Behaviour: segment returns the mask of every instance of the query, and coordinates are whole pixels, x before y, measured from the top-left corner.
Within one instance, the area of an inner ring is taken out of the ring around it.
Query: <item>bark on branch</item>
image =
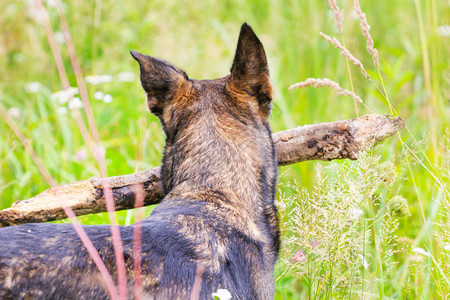
[[[129,209],[134,207],[135,199],[135,185],[143,185],[145,192],[145,200],[144,205],[158,204],[163,198],[162,185],[160,178],[160,166],[133,174],[111,177],[103,179],[95,178],[63,185],[49,189],[29,199],[13,203],[11,208],[0,210],[0,227],[15,225],[33,222],[43,222],[67,218],[62,207],[71,207],[76,215],[84,215],[106,211],[102,185],[103,180],[107,181],[111,187],[117,210]],[[279,165],[282,166],[308,160],[321,160],[325,161],[348,158],[354,160],[358,158],[359,152],[369,145],[380,142],[398,131],[404,126],[404,122],[401,118],[384,115],[371,114],[363,116],[355,119],[301,126],[273,134],[273,139],[276,150]]]

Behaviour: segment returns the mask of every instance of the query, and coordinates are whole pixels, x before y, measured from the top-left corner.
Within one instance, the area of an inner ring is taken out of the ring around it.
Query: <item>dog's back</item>
[[[167,62],[132,51],[132,55],[140,64],[142,85],[147,95],[147,106],[160,120],[166,135],[166,143],[161,174],[166,196],[162,202],[142,224],[142,273],[145,299],[186,299],[191,296],[198,269],[202,268],[200,299],[210,299],[212,293],[220,289],[227,289],[234,299],[271,299],[274,294],[274,268],[279,248],[278,222],[274,202],[277,166],[268,120],[270,111],[272,94],[266,57],[262,45],[250,27],[243,24],[230,76],[212,80],[191,80],[184,72]],[[0,230],[0,299],[12,298],[99,299],[108,298],[107,290],[98,271],[70,225],[30,224]],[[116,277],[112,241],[108,226],[86,226],[84,227],[114,278]],[[121,227],[130,298],[133,294],[132,227]]]

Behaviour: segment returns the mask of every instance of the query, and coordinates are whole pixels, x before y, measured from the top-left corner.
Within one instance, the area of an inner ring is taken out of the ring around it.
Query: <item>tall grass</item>
[[[276,281],[281,282],[288,274],[292,274],[303,288],[303,296],[318,298],[345,297],[372,298],[385,292],[379,289],[383,282],[390,282],[395,279],[394,269],[397,262],[393,254],[400,254],[399,243],[395,233],[398,227],[398,218],[409,215],[407,200],[399,196],[391,195],[389,186],[393,183],[396,175],[391,163],[382,163],[379,156],[373,153],[363,153],[356,163],[333,164],[324,170],[320,168],[317,175],[317,183],[311,192],[294,180],[289,186],[295,191],[290,195],[284,195],[283,191],[285,187],[281,186],[279,205],[283,225],[282,229],[285,237],[283,241],[284,251],[280,270]],[[404,253],[411,249],[403,249]]]
[[[302,298],[447,298],[450,292],[449,270],[450,264],[449,133],[450,107],[449,30],[443,25],[449,25],[450,4],[443,0],[388,1],[362,2],[359,14],[353,1],[191,1],[135,1],[131,3],[101,1],[68,1],[62,3],[68,27],[60,19],[62,10],[52,0],[45,3],[56,44],[61,50],[60,64],[56,64],[34,1],[0,1],[0,105],[27,140],[50,175],[59,184],[101,175],[119,175],[159,165],[164,139],[156,119],[146,111],[137,76],[138,70],[127,49],[133,49],[167,59],[186,70],[191,78],[214,78],[227,74],[234,53],[239,27],[243,21],[249,22],[261,38],[267,51],[276,96],[271,120],[273,132],[303,124],[349,118],[371,112],[397,114],[407,120],[407,127],[397,136],[355,162],[307,162],[281,169],[279,201],[285,246],[277,271],[277,299]],[[0,121],[0,208],[8,207],[14,201],[31,197],[50,186],[6,122]],[[332,79],[349,92],[360,97],[365,105],[360,105],[348,98],[337,99],[333,91],[309,88],[288,92],[288,86],[311,77]],[[67,98],[58,96],[57,91],[67,90],[67,86],[78,87],[82,95],[72,94],[68,99],[77,99],[87,109],[87,98],[92,106],[92,117],[72,115]],[[105,213],[77,218],[84,224],[115,223]],[[118,224],[130,224],[141,217],[134,210],[115,214]],[[87,142],[86,133],[79,129],[82,121],[93,132],[94,120],[98,130],[98,138],[93,135],[94,147]],[[73,72],[74,56],[68,50],[67,31],[71,34],[73,45],[80,67],[79,73]],[[81,75],[109,75],[96,84],[87,82],[84,90]],[[318,32],[334,38],[343,47],[336,51]],[[106,156],[102,172],[93,148]],[[67,69],[67,80],[62,80],[57,67]],[[373,63],[374,48],[378,50],[379,64]],[[365,70],[373,82],[368,81],[359,70]],[[344,47],[352,56],[340,57]],[[355,69],[353,57],[361,63]],[[125,78],[135,73],[134,80]]]

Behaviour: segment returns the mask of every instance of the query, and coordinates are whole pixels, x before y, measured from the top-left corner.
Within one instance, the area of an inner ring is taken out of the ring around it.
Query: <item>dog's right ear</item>
[[[266,56],[264,48],[262,44],[251,27],[246,23],[244,23],[241,28],[235,56],[231,69],[231,73],[228,84],[230,88],[247,94],[257,99],[262,112],[267,116],[270,112],[272,96],[272,86],[269,77],[269,70]]]
[[[147,95],[147,104],[151,112],[156,115],[160,115],[167,101],[184,81],[188,80],[188,77],[185,72],[166,61],[142,54],[132,50],[130,52],[133,58],[137,60],[140,66],[140,77],[143,88]]]

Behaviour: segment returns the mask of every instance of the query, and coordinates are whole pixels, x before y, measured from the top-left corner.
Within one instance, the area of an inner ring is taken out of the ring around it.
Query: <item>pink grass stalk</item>
[[[362,99],[359,96],[352,92],[348,90],[342,88],[338,83],[326,78],[320,79],[313,78],[309,78],[305,81],[301,82],[299,82],[289,87],[289,90],[293,89],[306,87],[311,86],[316,87],[314,88],[325,87],[329,87],[333,89],[337,92],[337,95],[341,95],[348,96],[352,97],[355,101],[359,103],[363,103]]]
[[[143,296],[142,273],[142,257],[141,253],[142,247],[142,223],[143,215],[141,209],[144,205],[145,193],[143,185],[137,185],[134,187],[135,191],[135,222],[133,225],[133,258],[134,280],[134,291],[135,299],[140,300]]]
[[[197,263],[196,270],[195,278],[194,281],[193,286],[190,297],[190,300],[198,300],[200,297],[201,287],[202,285],[203,275],[205,271],[205,268],[203,264],[199,263]]]
[[[332,44],[337,48],[341,50],[340,54],[345,57],[354,64],[359,67],[363,75],[370,80],[372,80],[371,77],[366,71],[362,63],[355,57],[339,42],[337,38],[333,37],[331,37],[321,32],[320,31],[320,35],[325,38],[328,42]]]
[[[90,239],[77,219],[73,210],[69,207],[63,207],[64,211],[70,220],[74,229],[93,260],[106,284],[109,294],[112,299],[118,299],[117,289],[116,288],[114,282],[105,265]],[[0,115],[19,140],[38,168],[43,177],[58,194],[58,190],[56,180],[52,177],[39,158],[29,141],[11,119],[0,105]]]
[[[342,24],[344,17],[344,11],[339,8],[336,2],[336,0],[330,0],[328,1],[332,11],[333,11],[337,28],[339,29],[337,30],[341,33],[343,32],[342,28]]]
[[[103,261],[99,255],[97,250],[88,236],[81,225],[76,218],[75,214],[70,207],[63,207],[64,211],[71,221],[73,227],[76,232],[80,238],[84,246],[90,255],[98,269],[103,279],[104,279],[109,292],[110,296],[113,300],[120,299],[118,292],[117,294],[117,289],[113,280],[110,274]]]
[[[127,286],[126,267],[125,263],[122,243],[119,226],[117,224],[115,218],[115,203],[113,198],[111,186],[107,180],[103,180],[102,184],[108,215],[110,222],[110,226],[113,244],[117,270],[118,278],[119,295],[119,299],[127,299]]]
[[[64,90],[66,91],[70,89],[70,85],[63,61],[60,49],[57,42],[56,43],[55,37],[49,18],[47,11],[43,5],[42,0],[35,0],[35,4],[41,21],[45,30],[48,41],[54,58],[58,73],[60,79]],[[84,141],[88,147],[92,152],[94,148],[93,142],[90,134],[86,127],[82,117],[78,109],[72,109],[72,114],[74,117],[75,121]],[[69,103],[71,103],[73,99],[73,95],[69,92]]]
[[[377,68],[379,67],[379,59],[378,52],[376,48],[374,48],[374,41],[369,31],[370,30],[370,26],[368,23],[365,13],[362,12],[359,2],[359,0],[354,0],[354,7],[356,12],[360,19],[360,25],[362,32],[363,35],[366,39],[366,48],[369,53],[372,57],[374,63]]]
[[[73,43],[70,32],[66,16],[65,15],[63,6],[60,0],[54,0],[58,13],[62,31],[69,55],[69,56],[79,89],[81,98],[86,114],[89,126],[90,131],[94,140],[98,145],[99,141],[99,136],[97,126],[96,126],[87,90],[82,73],[81,69]],[[102,176],[106,176],[103,173]]]
[[[70,58],[80,91],[80,95],[82,99],[90,128],[89,134],[84,124],[85,123],[80,121],[82,117],[76,118],[78,112],[75,108],[74,113],[78,126],[85,142],[99,165],[100,171],[103,177],[107,177],[106,164],[104,155],[101,155],[98,133],[94,120],[86,88],[69,31],[67,21],[64,14],[62,5],[59,0],[55,0],[66,44],[68,48]],[[119,298],[126,299],[126,272],[122,246],[119,229],[115,223],[114,215],[115,207],[110,189],[106,185],[104,189],[105,200],[111,225],[111,231],[118,270]],[[41,0],[35,0],[36,5],[40,13],[53,54],[57,63],[58,72],[64,87],[66,90],[70,87],[68,81],[62,60],[61,53],[54,38],[54,34],[49,21],[48,14]]]
[[[95,122],[86,87],[74,45],[71,36],[67,20],[65,15],[63,6],[60,0],[54,0],[56,5],[62,30],[67,47],[69,56],[79,89],[81,98],[83,103],[88,121],[90,131],[96,146],[95,146],[93,154],[99,165],[101,175],[107,178],[107,171],[105,157],[100,149],[100,141],[98,131]],[[127,283],[125,262],[123,252],[123,248],[119,228],[115,220],[115,204],[112,196],[112,192],[110,187],[106,181],[104,181],[103,189],[108,215],[110,222],[111,232],[116,262],[118,278],[119,294],[120,299],[127,299]]]

